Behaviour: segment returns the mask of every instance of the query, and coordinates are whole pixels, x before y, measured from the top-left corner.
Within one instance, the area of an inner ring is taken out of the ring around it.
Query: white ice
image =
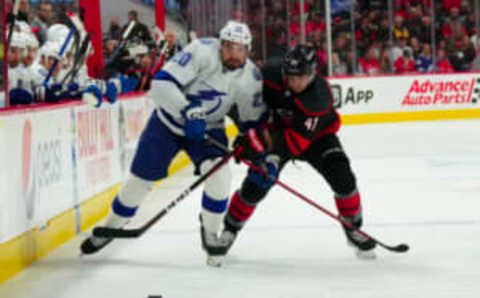
[[[160,295],[164,298],[240,297],[379,298],[445,297],[480,298],[480,120],[466,120],[350,126],[343,126],[340,135],[357,176],[363,200],[365,224],[364,230],[388,244],[408,243],[412,249],[406,254],[397,254],[377,248],[378,258],[374,261],[358,260],[347,245],[340,226],[330,218],[277,186],[272,190],[238,238],[222,269],[205,266],[205,256],[200,247],[198,215],[200,204],[200,190],[196,191],[143,236],[135,240],[117,240],[96,255],[80,258],[78,248],[85,235],[77,237],[0,286],[0,298],[107,298],[146,298],[150,295]],[[287,167],[279,178],[330,210],[335,210],[331,192],[324,181],[307,164],[297,163]],[[134,222],[140,224],[180,193],[193,181],[192,168],[187,168],[163,183],[144,204]],[[234,175],[232,190],[241,184],[246,168],[232,164]]]

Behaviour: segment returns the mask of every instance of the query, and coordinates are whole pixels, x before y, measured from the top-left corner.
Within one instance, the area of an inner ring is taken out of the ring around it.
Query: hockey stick
[[[91,36],[89,32],[83,40],[81,45],[78,51],[73,60],[74,61],[71,69],[70,70],[65,76],[61,82],[62,86],[66,83],[72,83],[75,78],[77,74],[83,65],[86,59],[86,57],[88,53],[89,44]]]
[[[140,236],[146,231],[154,224],[163,217],[173,208],[185,198],[203,182],[211,176],[215,172],[228,162],[233,155],[233,153],[230,153],[224,157],[207,172],[200,177],[181,193],[177,198],[172,201],[163,209],[152,218],[139,228],[133,229],[120,229],[105,227],[96,227],[93,231],[93,235],[97,237],[114,238],[135,238]]]
[[[48,83],[53,74],[58,66],[60,58],[61,59],[62,59],[70,43],[70,41],[73,37],[76,31],[75,27],[71,27],[69,32],[58,54],[58,58],[55,59],[55,61],[53,65],[50,69],[42,85],[44,86],[48,86]]]
[[[146,83],[149,78],[153,77],[157,62],[161,61],[165,52],[168,47],[168,43],[166,42],[165,37],[161,29],[157,27],[156,26],[154,30],[155,34],[155,41],[154,46],[155,44],[154,50],[151,56],[152,64],[149,70],[145,72],[145,73],[142,77],[140,85],[139,91],[143,91],[145,87]],[[164,45],[161,50],[160,48],[159,56],[158,60],[156,59],[157,53],[162,41],[164,41]]]
[[[131,20],[123,33],[120,41],[111,54],[109,58],[107,58],[102,70],[99,76],[99,78],[104,79],[104,77],[108,69],[114,64],[116,60],[122,53],[122,52],[126,47],[132,31],[136,24],[136,22]]]
[[[339,216],[336,215],[328,210],[289,186],[275,178],[274,183],[278,185],[302,200],[314,207],[318,209],[330,217],[339,222],[350,229],[354,229],[360,234],[375,241],[378,245],[390,251],[401,253],[409,251],[409,246],[406,244],[401,244],[393,246],[388,245],[376,239],[365,232],[361,230],[354,227]],[[208,137],[208,141],[215,145],[217,147],[230,154],[233,153],[228,148],[219,142],[212,138]],[[262,169],[256,166],[247,160],[241,159],[246,165],[256,171],[266,175],[266,172]]]

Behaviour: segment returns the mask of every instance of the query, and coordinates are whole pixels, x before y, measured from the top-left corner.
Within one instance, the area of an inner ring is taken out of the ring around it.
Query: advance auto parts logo
[[[429,79],[423,80],[414,80],[409,89],[408,92],[403,99],[402,104],[404,106],[435,105],[476,104],[479,99],[475,98],[479,95],[479,89],[475,87],[476,83],[480,85],[480,79],[471,78],[473,79],[459,80],[453,80],[437,81],[433,82]],[[472,96],[475,92],[475,97]]]
[[[40,140],[35,148],[36,150],[32,152],[33,144],[32,140],[33,136],[32,125],[30,120],[26,120],[23,128],[22,149],[22,189],[26,212],[27,219],[30,220],[34,218],[35,212],[37,194],[51,186],[62,182],[62,168],[61,141],[57,139]]]
[[[334,108],[338,109],[342,107],[342,106],[354,104],[355,105],[363,103],[367,104],[374,96],[374,91],[369,89],[365,90],[357,90],[353,87],[349,87],[342,91],[342,86],[338,84],[332,84],[330,87],[333,99],[333,104]]]

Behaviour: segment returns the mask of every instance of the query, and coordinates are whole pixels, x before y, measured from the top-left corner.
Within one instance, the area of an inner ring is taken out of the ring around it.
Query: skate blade
[[[207,256],[207,265],[214,267],[221,267],[224,261],[224,256]]]

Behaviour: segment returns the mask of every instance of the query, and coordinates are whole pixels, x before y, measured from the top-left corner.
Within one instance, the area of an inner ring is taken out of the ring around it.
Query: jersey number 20
[[[172,62],[173,61],[177,63],[181,66],[184,66],[191,60],[192,54],[188,52],[183,52],[183,51],[178,53],[172,58]]]

